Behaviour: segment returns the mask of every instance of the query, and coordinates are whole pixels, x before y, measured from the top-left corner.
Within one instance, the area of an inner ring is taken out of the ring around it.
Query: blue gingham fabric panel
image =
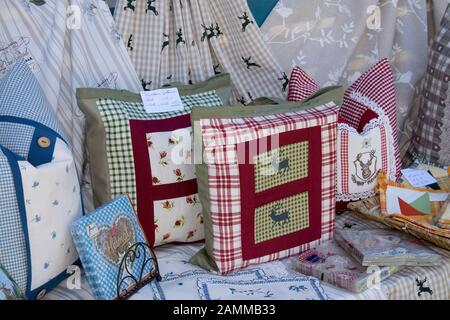
[[[33,126],[23,124],[7,122],[0,122],[0,132],[1,142],[2,146],[8,149],[15,154],[22,157],[26,157],[29,153],[31,141],[32,141],[35,130]],[[20,134],[20,139],[18,139],[18,134]]]
[[[42,90],[29,66],[26,61],[22,58],[16,64],[4,77],[0,79],[0,117],[5,116],[16,117],[34,121],[42,124],[46,126],[63,136],[55,117],[52,112],[45,99]],[[16,140],[22,140],[27,138],[21,135],[21,132],[16,132]]]
[[[17,199],[15,185],[10,165],[8,159],[0,148],[0,203],[2,204],[0,207],[0,263],[18,285],[22,291],[26,291],[27,279],[27,262],[26,247],[24,235],[22,228],[21,218]]]

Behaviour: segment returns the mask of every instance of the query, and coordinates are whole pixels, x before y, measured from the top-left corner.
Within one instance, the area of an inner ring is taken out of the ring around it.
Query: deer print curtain
[[[115,17],[119,31],[130,55],[142,84],[145,89],[155,89],[169,82],[194,83],[205,80],[217,73],[226,72],[231,74],[233,89],[231,103],[248,103],[254,98],[261,96],[281,97],[286,90],[288,78],[269,51],[263,39],[245,0],[226,1],[220,0],[119,0],[115,10]]]

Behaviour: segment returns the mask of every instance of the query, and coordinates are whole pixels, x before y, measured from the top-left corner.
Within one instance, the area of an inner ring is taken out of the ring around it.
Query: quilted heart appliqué
[[[124,215],[119,215],[115,221],[111,226],[102,226],[99,228],[99,232],[95,242],[97,250],[108,262],[118,266],[126,252],[135,242],[135,231],[132,223],[128,217]]]

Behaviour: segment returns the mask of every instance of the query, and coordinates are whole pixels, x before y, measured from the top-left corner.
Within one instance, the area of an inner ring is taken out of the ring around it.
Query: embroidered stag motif
[[[344,223],[343,229],[350,229],[354,226],[356,226],[356,224],[352,223]]]
[[[182,29],[181,28],[176,32],[177,38],[176,42],[176,46],[177,48],[180,43],[186,44],[186,43],[183,37]]]
[[[134,12],[136,7],[135,6],[135,1],[137,0],[127,0],[127,4],[124,8],[124,11],[130,10]]]
[[[254,21],[251,21],[247,12],[244,12],[242,16],[238,16],[239,19],[242,20],[242,31],[245,32],[247,28],[250,24],[254,24]]]
[[[272,166],[275,170],[277,174],[282,175],[287,171],[289,171],[290,166],[289,164],[289,160],[290,159],[286,158],[280,161],[279,160],[277,156],[278,155],[273,155],[271,163]],[[280,156],[283,156],[283,152],[281,150],[280,152]]]
[[[364,183],[370,184],[376,179],[378,171],[377,170],[377,158],[375,154],[375,150],[371,150],[370,152],[366,152],[357,154],[356,159],[353,163],[355,167],[355,174],[352,174],[352,181],[359,186],[366,184]]]
[[[420,280],[416,278],[416,283],[418,287],[418,297],[421,297],[422,293],[429,293],[431,296],[433,293],[433,292],[431,288],[424,285],[427,280],[426,276],[424,280]]]
[[[284,227],[284,225],[288,224],[290,220],[289,221],[290,211],[286,210],[280,213],[279,211],[281,208],[281,204],[279,203],[272,207],[271,212],[269,216],[271,218],[272,222],[272,228],[279,226]]]
[[[130,51],[133,51],[133,34],[131,34],[128,39],[127,46],[128,49],[130,49]]]
[[[147,0],[147,7],[145,11],[145,13],[149,13],[147,12],[149,11],[153,12],[156,17],[157,15],[158,17],[159,13],[156,8],[156,7],[152,5],[152,4],[157,1],[155,0]]]
[[[283,72],[283,74],[281,78],[278,78],[278,80],[283,81],[282,86],[282,91],[285,92],[289,83],[289,79],[285,72]]]
[[[164,40],[163,41],[161,52],[167,47],[168,47],[170,43],[169,39],[171,39],[168,37],[170,36],[165,33],[163,33]]]
[[[241,57],[244,62],[246,65],[247,69],[251,69],[249,68],[254,67],[260,68],[262,67],[258,64],[254,62],[251,62],[252,58],[251,56],[247,58],[247,59],[243,57]]]

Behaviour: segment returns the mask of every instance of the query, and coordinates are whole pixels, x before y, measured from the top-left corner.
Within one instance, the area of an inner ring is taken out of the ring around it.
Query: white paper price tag
[[[150,91],[142,91],[141,95],[145,110],[148,113],[160,113],[178,111],[183,110],[183,104],[177,88],[169,88],[165,89],[161,89]]]
[[[437,182],[435,178],[428,173],[427,171],[423,170],[408,168],[409,169],[405,169],[401,170],[401,171],[403,175],[413,187],[423,187]]]

